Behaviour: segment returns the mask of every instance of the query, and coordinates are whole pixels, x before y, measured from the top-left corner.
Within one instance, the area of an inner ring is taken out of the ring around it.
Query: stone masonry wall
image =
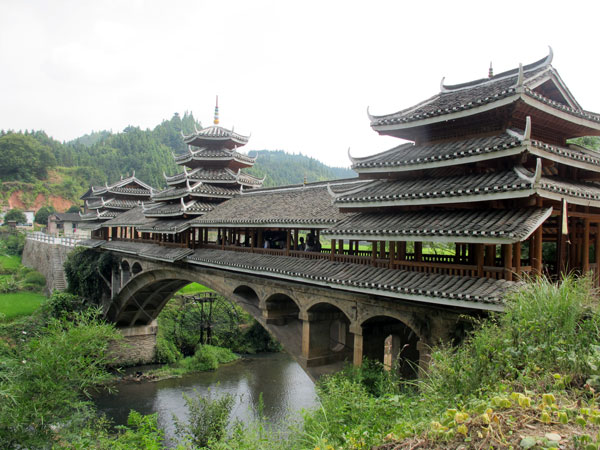
[[[124,328],[118,329],[124,338],[122,341],[110,343],[109,352],[115,357],[118,365],[128,365],[145,364],[154,362],[156,347],[157,324],[154,320],[150,325]]]
[[[50,293],[54,290],[56,273],[53,262],[53,254],[58,256],[61,266],[65,262],[67,255],[73,248],[60,245],[56,245],[38,241],[27,239],[24,248],[22,258],[22,264],[38,271],[46,277],[46,292]]]

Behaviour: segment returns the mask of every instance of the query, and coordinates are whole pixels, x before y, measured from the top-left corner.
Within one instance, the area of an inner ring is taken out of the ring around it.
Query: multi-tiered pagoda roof
[[[583,110],[551,64],[553,55],[551,50],[548,56],[534,63],[482,79],[456,85],[441,84],[439,93],[409,108],[386,115],[369,115],[372,128],[379,133],[413,141],[374,155],[360,158],[350,156],[352,167],[366,183],[340,193],[333,186],[329,191],[336,205],[344,212],[354,214],[323,233],[333,239],[352,240],[378,240],[390,242],[446,242],[487,245],[488,264],[497,264],[494,244],[506,244],[509,257],[515,250],[521,258],[520,244],[536,233],[536,241],[529,241],[530,262],[541,272],[541,241],[565,245],[564,235],[569,232],[566,220],[577,230],[573,236],[574,246],[570,251],[571,267],[589,268],[589,259],[579,234],[582,227],[587,229],[587,243],[594,234],[600,239],[600,226],[594,226],[600,214],[600,153],[571,143],[570,139],[582,136],[600,136],[600,115]],[[520,269],[521,261],[515,257],[513,261],[503,260],[505,274]],[[471,247],[460,256],[467,254],[472,265],[484,251]],[[555,260],[543,263],[558,268],[562,261]],[[565,251],[557,249],[557,258],[566,258]]]
[[[218,106],[215,112],[215,125],[201,129],[190,135],[183,135],[184,142],[188,144],[187,152],[174,156],[175,162],[182,167],[183,171],[171,176],[164,175],[168,187],[164,190],[153,193],[151,203],[144,205],[143,214],[149,218],[168,218],[185,222],[209,212],[218,204],[233,197],[244,188],[261,187],[263,180],[242,172],[243,168],[251,167],[256,159],[240,153],[236,150],[248,142],[248,138],[218,125]]]
[[[101,223],[101,222],[112,219],[122,213],[138,206],[145,201],[149,201],[153,190],[152,187],[138,179],[134,175],[127,177],[109,185],[92,187],[84,197],[85,203],[84,208],[85,212],[81,216],[82,220]]]

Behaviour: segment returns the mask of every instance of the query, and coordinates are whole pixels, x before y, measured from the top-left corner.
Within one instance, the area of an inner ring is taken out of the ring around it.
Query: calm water
[[[176,379],[170,379],[157,382],[125,383],[118,385],[118,393],[114,395],[105,395],[96,400],[97,407],[117,424],[126,424],[128,412],[132,409],[144,414],[148,414],[158,412],[159,424],[165,429],[169,444],[173,442],[174,430],[172,417],[173,413],[181,419],[187,418],[185,405],[182,394],[190,396],[196,392],[202,395],[218,395],[222,393],[232,393],[236,398],[236,403],[233,409],[232,418],[247,422],[256,418],[260,394],[263,394],[264,414],[269,422],[275,427],[284,428],[292,418],[298,418],[300,409],[307,409],[316,405],[316,397],[313,383],[295,361],[285,353],[275,353],[248,357],[234,363],[221,367],[217,371],[199,373]]]

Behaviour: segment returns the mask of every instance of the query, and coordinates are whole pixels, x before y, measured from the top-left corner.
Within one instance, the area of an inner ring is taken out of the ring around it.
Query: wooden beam
[[[331,245],[330,260],[334,260],[336,252],[336,239],[331,239],[330,243]]]
[[[542,275],[542,227],[541,224],[534,233],[534,257],[532,262],[532,266],[534,274],[540,276]]]
[[[584,230],[582,248],[582,268],[584,276],[589,270],[589,248],[590,242],[589,244],[590,226],[590,219],[584,219]]]
[[[477,276],[482,278],[484,274],[483,270],[484,260],[484,245],[482,244],[475,244],[475,254],[476,256],[475,260],[477,267]]]
[[[419,262],[422,261],[422,242],[414,242],[415,256],[415,261]]]
[[[514,244],[513,257],[513,265],[516,275],[520,277],[521,273],[521,242],[517,242]]]
[[[502,247],[503,256],[504,274],[504,278],[509,281],[512,281],[513,277],[512,262],[512,244],[503,244]]]

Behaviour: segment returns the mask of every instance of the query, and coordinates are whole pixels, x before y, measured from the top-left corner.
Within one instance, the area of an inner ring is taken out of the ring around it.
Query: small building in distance
[[[86,226],[87,222],[82,219],[79,213],[53,213],[48,216],[47,233],[55,236],[59,236],[85,238],[89,238],[91,233],[91,228]]]

